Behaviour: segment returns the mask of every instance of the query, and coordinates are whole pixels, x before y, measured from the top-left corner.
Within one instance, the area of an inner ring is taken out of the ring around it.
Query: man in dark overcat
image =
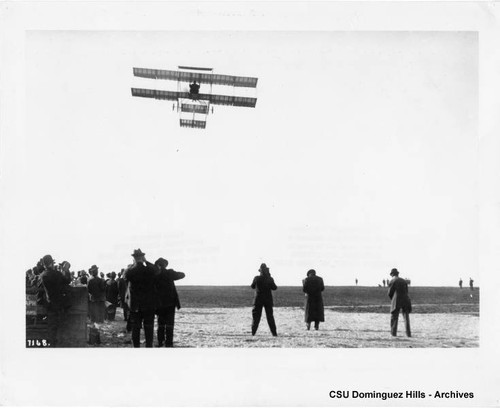
[[[307,330],[310,330],[311,322],[314,322],[314,329],[318,331],[320,322],[324,322],[324,307],[322,293],[325,288],[324,283],[322,278],[316,275],[316,271],[314,269],[310,269],[307,273],[307,277],[303,281],[303,291],[306,295],[305,310],[305,321]]]
[[[394,267],[389,274],[394,278],[388,283],[389,289],[388,294],[391,300],[391,332],[392,336],[397,336],[398,319],[400,310],[402,310],[405,321],[406,336],[411,337],[410,322],[409,315],[412,309],[411,305],[411,301],[408,295],[408,285],[405,279],[399,278],[399,271]]]
[[[145,259],[145,254],[139,249],[133,251],[134,263],[125,270],[123,276],[128,283],[128,291],[126,298],[130,313],[130,322],[132,329],[132,339],[134,348],[140,347],[140,331],[143,324],[144,327],[145,339],[147,348],[153,347],[154,329],[154,317],[157,306],[157,300],[155,287],[156,277],[158,273],[157,267]]]
[[[272,291],[278,289],[273,279],[270,274],[270,271],[266,264],[262,263],[259,269],[260,275],[254,277],[251,288],[256,290],[252,312],[252,318],[253,318],[251,330],[252,330],[252,336],[256,334],[260,321],[262,313],[262,309],[264,307],[269,327],[273,336],[277,336],[277,331],[273,313],[273,300]]]
[[[47,304],[48,334],[48,340],[51,347],[57,347],[58,339],[58,332],[61,325],[65,307],[69,306],[68,291],[68,286],[71,281],[71,275],[62,273],[55,269],[55,262],[51,255],[47,255],[42,258],[42,262],[44,269],[40,276],[40,281],[45,293]]]
[[[111,321],[115,320],[116,310],[118,304],[119,294],[118,284],[116,280],[116,274],[114,271],[109,274],[109,278],[106,282],[106,301],[110,303],[107,305],[106,310],[107,319]]]
[[[96,265],[92,265],[89,270],[91,277],[88,281],[87,285],[89,296],[89,304],[90,318],[91,322],[96,323],[103,323],[105,319],[105,312],[106,290],[106,283],[103,279],[99,277],[98,267]]]
[[[128,316],[129,312],[128,309],[128,305],[125,300],[128,287],[128,283],[123,279],[123,273],[125,269],[122,269],[118,274],[118,279],[116,280],[117,282],[119,293],[119,303],[123,310],[123,314],[125,322],[126,321],[128,321]]]
[[[155,263],[160,271],[156,279],[156,285],[159,305],[157,310],[158,318],[158,327],[157,334],[159,347],[173,347],[174,328],[175,320],[175,310],[181,308],[180,302],[174,281],[182,279],[186,276],[183,272],[177,272],[172,269],[167,269],[168,261],[163,258],[159,258]]]

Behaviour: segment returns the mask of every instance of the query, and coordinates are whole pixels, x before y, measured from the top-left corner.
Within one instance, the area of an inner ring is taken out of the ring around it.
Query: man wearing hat
[[[314,322],[315,331],[319,329],[320,322],[324,322],[324,306],[322,294],[325,288],[324,283],[322,278],[316,275],[316,271],[314,269],[310,269],[306,275],[307,277],[302,281],[303,287],[303,291],[306,295],[305,310],[305,321],[307,330],[310,330],[311,322]]]
[[[122,269],[118,274],[118,278],[116,280],[118,286],[119,294],[119,303],[123,310],[123,314],[125,322],[126,321],[128,321],[129,310],[128,309],[128,305],[125,300],[128,287],[128,283],[123,279],[123,274],[125,270],[126,269]]]
[[[116,280],[116,274],[113,270],[113,272],[109,273],[109,278],[106,282],[106,302],[108,302],[106,309],[106,315],[108,320],[113,321],[115,320],[116,310],[118,304],[119,294],[118,284]]]
[[[270,330],[273,336],[277,336],[277,331],[273,313],[273,301],[272,290],[276,290],[277,287],[272,277],[271,277],[269,269],[265,263],[262,263],[259,269],[260,275],[255,277],[251,285],[251,288],[256,290],[252,312],[252,335],[256,334],[260,321],[262,313],[262,308],[265,308],[266,316]]]
[[[173,347],[174,328],[175,318],[175,310],[181,308],[180,302],[174,281],[182,279],[186,276],[183,272],[177,272],[172,269],[167,269],[168,261],[163,258],[159,258],[154,264],[161,270],[157,276],[156,286],[158,295],[158,307],[157,311],[158,317],[158,328],[157,332],[158,342],[158,346]]]
[[[55,262],[51,255],[46,255],[42,258],[42,262],[44,269],[40,276],[40,282],[45,292],[45,296],[47,303],[48,333],[48,339],[50,347],[56,347],[58,342],[58,331],[62,321],[62,316],[65,307],[68,303],[68,286],[71,280],[70,275],[64,275],[55,269]]]
[[[411,301],[408,295],[408,286],[406,280],[399,277],[399,271],[394,267],[389,274],[394,278],[388,283],[389,289],[388,294],[391,300],[391,332],[392,336],[397,336],[398,319],[400,310],[402,310],[405,321],[406,336],[411,337],[410,322],[409,315],[412,309],[411,305]]]
[[[89,296],[89,306],[90,316],[91,322],[102,323],[104,322],[105,314],[106,288],[106,283],[103,279],[98,276],[98,267],[93,264],[89,270],[91,277],[88,281],[87,285]]]
[[[125,270],[123,276],[128,283],[128,291],[126,298],[130,312],[129,316],[132,329],[132,339],[134,347],[140,347],[140,334],[141,326],[144,325],[144,330],[146,343],[146,347],[153,347],[154,329],[154,318],[157,305],[156,288],[155,290],[156,277],[158,270],[156,266],[146,261],[144,253],[139,249],[133,251],[134,263]]]

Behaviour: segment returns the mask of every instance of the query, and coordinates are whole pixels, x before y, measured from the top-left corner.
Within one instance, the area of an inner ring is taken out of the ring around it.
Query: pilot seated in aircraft
[[[197,95],[199,94],[199,91],[200,85],[196,83],[196,81],[193,82],[193,83],[189,85],[190,89],[190,94]]]

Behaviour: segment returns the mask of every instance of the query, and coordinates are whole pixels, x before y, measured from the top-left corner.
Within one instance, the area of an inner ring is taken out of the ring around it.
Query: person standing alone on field
[[[133,251],[134,264],[128,267],[124,272],[123,277],[128,283],[128,291],[126,297],[130,313],[129,317],[132,330],[132,336],[133,346],[136,348],[140,347],[140,335],[141,327],[144,327],[146,347],[150,348],[153,347],[155,310],[157,306],[157,301],[155,284],[158,271],[157,267],[146,260],[145,254],[139,249]]]
[[[273,313],[273,300],[272,291],[278,289],[272,277],[271,277],[269,269],[265,263],[262,263],[259,269],[260,275],[254,277],[251,288],[256,290],[252,312],[252,318],[253,318],[251,330],[252,330],[252,336],[256,334],[260,321],[263,307],[265,309],[267,321],[271,332],[273,336],[277,336],[277,331]]]
[[[463,282],[461,278],[460,277],[459,284],[460,289],[462,289]]]
[[[185,278],[184,272],[177,272],[172,269],[167,269],[168,261],[163,258],[159,258],[155,263],[160,271],[156,278],[156,287],[158,295],[158,301],[159,305],[157,310],[158,318],[158,328],[157,332],[158,340],[158,347],[173,347],[174,328],[175,318],[175,310],[181,308],[179,298],[174,281]]]
[[[473,290],[473,285],[474,281],[471,277],[469,281],[470,290]]]
[[[411,301],[408,295],[408,285],[405,280],[399,277],[399,271],[394,267],[389,274],[394,278],[388,283],[389,289],[388,294],[391,300],[391,332],[392,336],[397,336],[398,319],[400,310],[402,310],[405,321],[406,336],[411,337],[410,322],[409,315],[411,311]]]
[[[305,312],[305,319],[307,330],[310,330],[310,324],[314,321],[314,329],[318,331],[320,322],[324,322],[324,306],[322,296],[322,291],[324,291],[324,283],[322,278],[316,275],[316,271],[312,269],[307,272],[307,277],[302,281],[303,287],[303,291],[306,295]]]

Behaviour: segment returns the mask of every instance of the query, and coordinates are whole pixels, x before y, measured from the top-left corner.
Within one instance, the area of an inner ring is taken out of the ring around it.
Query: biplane
[[[255,108],[257,99],[253,97],[216,94],[211,93],[214,86],[229,86],[235,88],[256,88],[258,78],[215,74],[212,68],[205,68],[182,66],[178,66],[178,71],[142,68],[133,68],[134,76],[144,78],[177,81],[177,91],[136,88],[131,88],[132,96],[174,101],[173,110],[178,110],[180,117],[180,127],[205,129],[208,114],[213,112],[213,105],[220,105]]]

